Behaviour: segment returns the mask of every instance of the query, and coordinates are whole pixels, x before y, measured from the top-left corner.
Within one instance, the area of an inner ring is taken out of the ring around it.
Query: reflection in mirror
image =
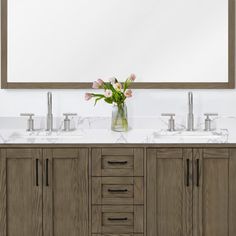
[[[89,83],[98,78],[108,78],[112,76],[122,78],[133,72],[138,75],[139,87],[151,87],[155,88],[162,87],[192,87],[232,87],[234,83],[234,50],[228,50],[234,48],[234,37],[230,25],[234,15],[232,8],[235,0],[168,0],[99,0],[42,0],[38,1],[26,0],[3,0],[3,5],[8,4],[7,15],[3,14],[2,19],[7,16],[7,37],[3,37],[2,47],[7,46],[7,50],[3,50],[3,58],[2,69],[2,87],[10,87],[46,87],[64,87],[88,87]]]

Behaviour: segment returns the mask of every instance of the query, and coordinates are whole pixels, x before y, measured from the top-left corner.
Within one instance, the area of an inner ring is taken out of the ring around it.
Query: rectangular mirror
[[[134,88],[233,88],[235,64],[234,60],[235,50],[235,0],[106,0],[2,0],[2,88],[90,88],[91,82],[99,78],[107,79],[114,76],[123,81],[131,72],[136,74],[138,83],[134,83]]]

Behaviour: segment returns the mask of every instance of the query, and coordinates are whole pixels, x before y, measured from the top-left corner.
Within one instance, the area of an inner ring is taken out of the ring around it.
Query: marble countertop
[[[63,123],[61,119],[54,123],[57,128],[58,127],[57,131],[49,132],[45,131],[44,127],[37,127],[38,129],[32,132],[27,132],[23,127],[25,126],[26,120],[18,118],[19,119],[7,119],[0,118],[0,144],[125,144],[192,144],[236,144],[236,118],[227,117],[217,122],[215,129],[211,132],[207,132],[202,129],[202,123],[196,124],[196,131],[191,132],[186,130],[184,126],[178,123],[176,125],[177,131],[171,132],[165,130],[167,126],[166,121],[156,117],[150,118],[135,118],[131,119],[130,126],[131,127],[128,132],[115,132],[110,129],[110,118],[98,117],[78,117],[77,119],[72,121],[73,131],[68,132],[62,131]],[[35,124],[45,124],[44,120],[39,122]]]
[[[186,132],[182,133],[181,131],[177,132],[170,132],[160,131],[145,129],[139,129],[131,130],[125,133],[115,132],[108,129],[90,129],[84,130],[79,130],[68,132],[59,131],[55,132],[38,131],[32,132],[26,132],[23,130],[16,130],[9,132],[9,130],[0,130],[0,143],[3,144],[64,144],[62,143],[69,144],[119,144],[126,143],[141,144],[162,143],[160,144],[171,143],[229,143],[227,131],[224,130],[216,132],[205,132],[203,131],[197,132],[197,135],[193,134],[186,134]]]

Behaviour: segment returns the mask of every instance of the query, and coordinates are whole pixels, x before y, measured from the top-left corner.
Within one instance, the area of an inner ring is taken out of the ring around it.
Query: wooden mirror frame
[[[229,49],[228,54],[229,58],[228,69],[228,82],[216,83],[208,83],[210,82],[203,83],[199,83],[195,82],[191,83],[187,83],[181,82],[176,83],[150,82],[145,82],[139,83],[137,82],[132,85],[133,88],[142,89],[233,89],[235,86],[235,0],[228,0],[229,2],[228,9],[229,7],[229,28],[228,33],[229,43],[228,45]],[[54,83],[49,82],[47,83],[43,82],[29,83],[21,82],[23,83],[13,83],[7,81],[7,31],[8,33],[7,24],[7,10],[8,0],[1,0],[1,88],[4,89],[84,89],[91,88],[91,83],[76,82],[76,83],[67,82],[59,83]]]

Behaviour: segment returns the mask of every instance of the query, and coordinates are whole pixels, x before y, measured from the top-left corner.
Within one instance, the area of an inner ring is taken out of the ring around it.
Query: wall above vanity
[[[235,0],[200,0],[189,1],[185,0],[157,1],[151,0],[138,2],[133,0],[123,2],[119,0],[110,1],[106,0],[99,1],[89,0],[69,1],[43,0],[39,2],[10,0],[2,0],[1,16],[2,20],[2,43],[1,87],[5,89],[18,88],[59,88],[63,89],[80,88],[89,88],[92,81],[98,78],[108,78],[112,76],[123,78],[132,72],[136,73],[139,81],[132,86],[137,88],[234,88],[235,52]]]

